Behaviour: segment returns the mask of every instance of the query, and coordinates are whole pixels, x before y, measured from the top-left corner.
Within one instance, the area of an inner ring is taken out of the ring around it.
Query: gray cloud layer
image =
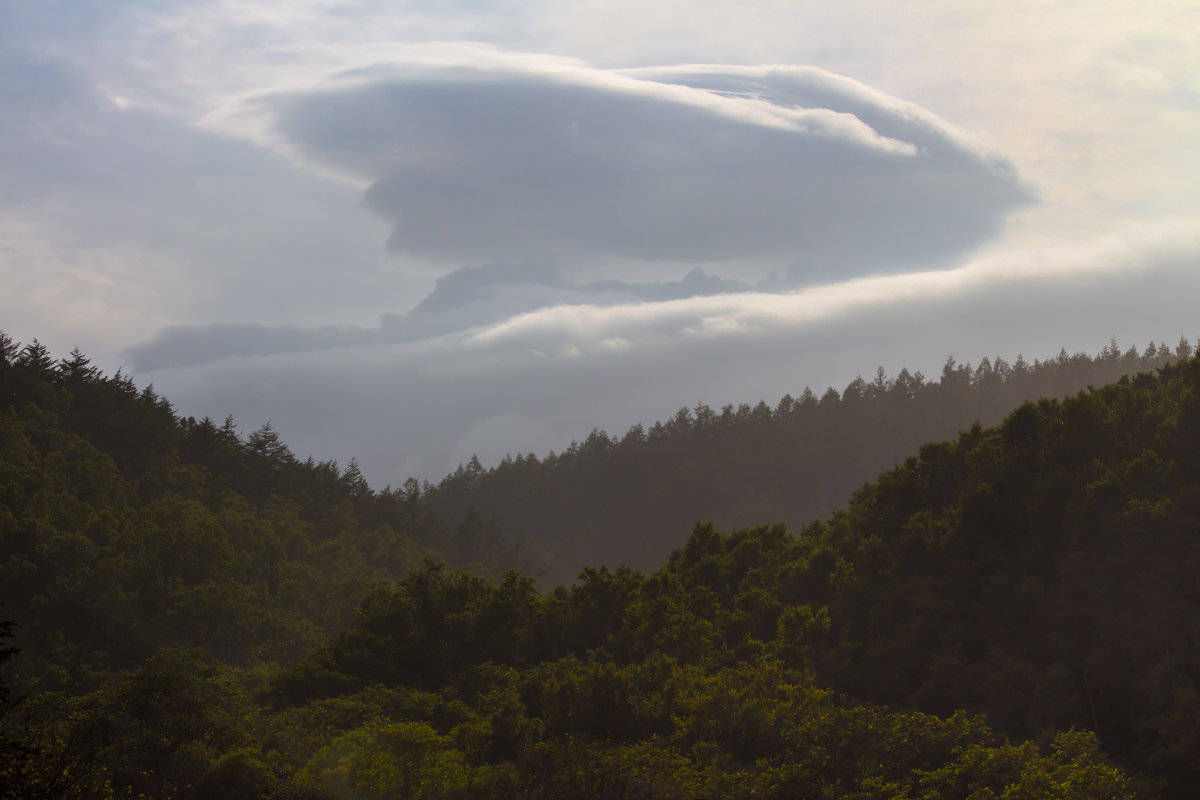
[[[254,356],[316,351],[348,346],[418,341],[478,328],[545,307],[585,303],[599,307],[639,301],[662,301],[750,290],[746,284],[710,275],[696,267],[680,280],[638,283],[610,280],[576,284],[563,279],[555,266],[492,264],[479,267],[464,267],[438,279],[434,291],[407,313],[384,313],[375,328],[274,326],[252,324],[191,326],[174,326],[163,329],[152,340],[129,347],[126,353],[136,371],[195,366],[229,357]]]
[[[249,429],[269,418],[298,452],[345,460],[355,455],[373,482],[397,484],[413,473],[434,480],[474,453],[491,464],[508,452],[544,452],[585,436],[594,425],[622,434],[630,424],[668,417],[682,404],[771,401],[809,385],[819,392],[883,365],[893,374],[902,365],[937,375],[947,355],[976,362],[984,355],[1050,357],[1062,347],[1095,351],[1116,334],[1123,345],[1197,335],[1195,307],[1200,291],[1200,244],[1193,233],[1164,250],[1114,240],[1095,250],[1058,256],[1036,267],[1023,258],[943,273],[877,278],[789,295],[747,294],[697,297],[660,303],[548,308],[461,335],[422,341],[223,361],[192,369],[160,371],[152,379],[186,413],[220,415],[230,412]]]
[[[368,180],[366,204],[393,225],[391,246],[408,258],[446,263],[481,260],[486,266],[458,268],[440,278],[431,294],[406,313],[383,312],[377,327],[307,329],[301,326],[226,325],[173,327],[128,351],[137,369],[193,365],[229,356],[295,352],[446,336],[549,306],[583,303],[600,306],[761,289],[776,290],[910,268],[944,267],[998,230],[1009,210],[1029,199],[1007,163],[979,151],[930,113],[821,70],[800,68],[681,68],[621,73],[511,61],[487,67],[402,65],[361,70],[325,88],[255,98],[291,146],[320,165]],[[617,262],[650,279],[622,280]],[[697,263],[741,277],[730,279],[685,265]],[[765,260],[775,265],[775,276],[764,282],[760,271]]]
[[[790,282],[945,265],[999,231],[1008,212],[1031,198],[1005,163],[979,154],[928,113],[817,70],[784,70],[756,75],[713,69],[697,73],[666,73],[660,78],[594,71],[458,68],[411,67],[358,76],[340,85],[260,99],[276,116],[276,130],[311,160],[368,179],[367,205],[393,225],[391,246],[401,254],[446,262],[552,260],[560,264],[599,258],[709,262],[769,257],[791,267]]]

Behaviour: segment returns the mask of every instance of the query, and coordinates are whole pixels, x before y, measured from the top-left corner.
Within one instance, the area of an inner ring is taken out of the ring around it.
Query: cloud
[[[135,370],[142,371],[194,366],[226,358],[317,351],[348,346],[416,341],[483,328],[541,308],[582,304],[608,306],[637,301],[657,301],[747,291],[749,285],[713,276],[696,267],[678,281],[628,282],[612,279],[587,283],[573,283],[561,277],[557,268],[543,264],[523,265],[493,264],[458,269],[438,279],[432,292],[407,313],[382,313],[377,327],[337,327],[269,326],[257,324],[223,324],[165,327],[149,340],[128,348],[125,352]]]
[[[454,336],[311,352],[228,359],[196,368],[156,371],[152,379],[185,413],[218,417],[230,412],[248,430],[270,418],[296,451],[344,461],[355,455],[372,482],[398,484],[410,475],[436,480],[475,452],[489,465],[508,453],[557,451],[597,426],[619,434],[633,424],[669,417],[680,405],[773,402],[786,393],[837,386],[882,364],[893,375],[902,366],[936,376],[948,355],[975,363],[983,356],[1046,358],[1066,349],[1095,351],[1115,335],[1123,346],[1200,335],[1193,299],[1200,295],[1200,239],[1195,218],[1171,226],[1126,230],[1071,247],[979,259],[959,269],[906,276],[881,276],[786,294],[748,293],[692,297],[661,302],[548,307]]]
[[[736,341],[777,336],[786,341],[798,330],[871,313],[892,313],[889,307],[912,308],[1025,288],[1028,307],[1052,313],[1043,296],[1060,297],[1068,285],[1075,293],[1094,293],[1124,272],[1131,281],[1141,272],[1200,258],[1200,228],[1193,217],[1152,224],[1132,224],[1082,244],[1050,246],[1042,243],[979,257],[955,269],[863,278],[787,292],[765,292],[694,269],[680,281],[634,283],[610,280],[579,284],[563,278],[554,266],[494,264],[457,270],[438,280],[434,291],[405,314],[381,314],[378,325],[370,328],[242,325],[174,326],[125,351],[135,370],[142,372],[201,365],[218,360],[405,343],[436,343],[439,360],[460,364],[555,360],[561,356],[599,358],[633,350],[668,355],[682,341],[703,339]],[[980,328],[987,314],[974,319],[973,310],[956,319],[957,326]],[[1128,298],[1155,296],[1148,284]],[[997,327],[997,338],[1009,336]]]
[[[404,257],[438,263],[549,261],[572,270],[582,263],[633,261],[650,271],[654,262],[721,263],[726,273],[768,261],[786,268],[790,284],[859,274],[944,266],[1000,231],[1009,212],[1031,199],[1008,164],[980,150],[928,112],[815,69],[748,70],[735,68],[613,72],[560,61],[492,53],[491,63],[393,63],[355,70],[308,89],[262,94],[245,101],[242,114],[266,114],[286,145],[314,164],[366,181],[366,205],[393,226],[389,245]]]
[[[1096,240],[1120,220],[1192,213],[1181,227],[1200,231],[1196,218],[1196,51],[1183,46],[1186,10],[1162,3],[1150,14],[1106,2],[1104,15],[1027,3],[1004,18],[938,0],[920,13],[842,2],[795,5],[719,2],[719,12],[681,13],[679,4],[335,3],[128,2],[60,8],[16,0],[0,26],[0,278],[0,313],[10,334],[95,353],[99,339],[131,360],[188,413],[275,421],[298,451],[361,460],[374,481],[437,476],[475,450],[492,462],[507,449],[544,452],[601,425],[613,431],[670,414],[681,402],[747,402],[844,381],[879,364],[937,370],[946,355],[1044,354],[1101,343],[1194,334],[1197,249],[1157,230]],[[764,66],[690,65],[689,60],[723,60]],[[1001,158],[972,140],[977,134],[1004,150]],[[630,67],[668,60],[683,66]]]
[[[173,326],[161,329],[152,340],[127,348],[126,354],[135,370],[144,371],[195,366],[230,356],[258,356],[329,349],[378,342],[378,333],[370,330],[327,326],[309,329],[293,326],[273,327],[253,324],[217,325],[205,326]]]
[[[384,275],[376,266],[382,260],[386,229],[355,205],[355,193],[291,166],[272,152],[141,107],[117,102],[113,93],[65,59],[56,59],[17,44],[7,47],[0,36],[0,285],[0,314],[8,331],[25,339],[36,337],[66,351],[77,344],[98,356],[108,356],[170,323],[253,321],[260,324],[287,324],[300,314],[312,325],[343,323],[347,308],[368,299],[370,316],[378,314],[378,298],[391,292],[402,303],[406,279]]]
[[[353,67],[240,96],[198,126],[157,110],[136,85],[99,82],[72,61],[16,46],[0,57],[0,93],[11,112],[0,123],[11,151],[0,154],[0,199],[20,237],[42,239],[37,265],[0,254],[0,272],[10,277],[40,272],[45,303],[87,307],[89,324],[124,313],[135,338],[169,320],[175,323],[126,351],[138,370],[194,365],[230,356],[310,351],[357,343],[411,341],[472,330],[547,306],[587,304],[601,307],[765,288],[774,290],[906,266],[947,265],[952,255],[976,246],[1025,196],[1012,171],[927,112],[815,69],[678,68],[657,73],[595,69],[576,61],[473,45],[424,45],[377,50]],[[364,182],[364,203],[388,224],[399,265],[380,268],[378,227],[346,200],[350,193],[228,134],[248,135],[239,125],[257,114],[304,163]],[[105,289],[80,292],[68,276],[84,251],[98,263],[124,263]],[[448,270],[424,301],[398,313],[438,270]],[[119,311],[124,291],[149,296],[132,313]]]
[[[681,279],[673,281],[631,282],[612,279],[579,283],[562,278],[559,268],[547,264],[527,265],[492,264],[479,267],[465,267],[439,278],[434,291],[407,314],[382,314],[380,325],[384,342],[410,341],[492,325],[522,314],[549,307],[570,308],[581,304],[610,306],[637,301],[649,302],[745,291],[751,288],[747,284],[711,275],[695,267]]]

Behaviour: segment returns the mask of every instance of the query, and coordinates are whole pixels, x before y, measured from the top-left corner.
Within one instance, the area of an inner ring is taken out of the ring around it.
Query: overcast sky
[[[614,433],[670,416],[680,406],[767,401],[906,366],[937,376],[946,358],[1045,358],[1059,351],[1200,337],[1200,8],[1193,2],[855,2],[486,2],[5,2],[0,5],[0,328],[23,342],[36,337],[62,355],[77,345],[109,373],[121,366],[168,396],[182,414],[234,418],[246,433],[269,419],[300,456],[358,460],[373,484],[397,484],[410,475],[435,480],[475,452],[490,465],[507,453],[558,451],[598,426]]]

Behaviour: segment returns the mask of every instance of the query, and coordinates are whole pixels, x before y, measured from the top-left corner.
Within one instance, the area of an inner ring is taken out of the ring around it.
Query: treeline
[[[848,509],[803,530],[807,568],[796,575],[808,601],[828,609],[832,627],[814,658],[819,676],[856,697],[943,713],[962,708],[984,713],[999,728],[1023,737],[1073,727],[1095,730],[1107,751],[1165,781],[1170,797],[1189,797],[1200,783],[1200,581],[1200,359],[1191,359],[1059,402],[1024,404],[993,429],[972,428],[950,443],[931,444],[856,494]]]
[[[351,629],[264,685],[259,696],[285,719],[334,720],[347,703],[390,707],[346,724],[337,743],[294,750],[295,779],[309,788],[335,780],[364,796],[385,796],[368,765],[395,762],[417,736],[437,772],[442,792],[471,789],[490,796],[733,797],[849,797],[872,798],[1193,796],[1200,779],[1200,582],[1200,358],[1066,399],[1023,405],[992,430],[974,426],[949,443],[930,444],[856,493],[849,507],[792,535],[780,524],[725,534],[700,524],[665,566],[648,576],[628,568],[584,570],[577,584],[539,595],[530,579],[511,574],[498,584],[432,567],[367,596]],[[1100,748],[1142,777],[1135,787],[1100,757]]]
[[[638,424],[620,438],[597,430],[559,454],[512,456],[488,470],[475,458],[428,489],[425,498],[440,518],[456,522],[472,515],[491,531],[493,541],[513,542],[517,536],[549,566],[548,584],[571,580],[583,565],[622,564],[649,570],[661,564],[697,520],[707,520],[726,530],[773,520],[799,525],[842,507],[856,489],[927,442],[948,439],[976,422],[992,426],[1025,400],[1066,397],[1090,386],[1100,386],[1192,354],[1193,346],[1183,338],[1173,349],[1161,344],[1123,350],[1114,341],[1094,357],[1081,353],[1032,362],[985,358],[976,366],[948,360],[938,381],[904,369],[891,378],[880,368],[871,382],[858,377],[839,392],[831,388],[819,397],[809,389],[770,405],[681,408],[671,419],[646,427]]]
[[[372,587],[404,575],[427,558],[438,558],[448,534],[423,505],[415,481],[398,490],[372,491],[354,463],[342,469],[333,461],[298,460],[268,423],[243,439],[228,418],[223,424],[177,416],[167,400],[120,373],[105,377],[78,351],[57,361],[36,340],[23,347],[0,332],[0,599],[4,615],[19,621],[22,681],[28,691],[89,687],[112,671],[137,667],[164,645],[198,647],[206,657],[237,665],[290,661],[348,624],[360,599]]]
[[[973,426],[949,442],[927,445],[858,491],[848,507],[791,535],[780,523],[726,533],[704,523],[655,572],[589,567],[572,584],[541,593],[528,574],[456,571],[424,559],[434,548],[499,548],[497,527],[476,510],[447,532],[422,503],[436,493],[418,487],[372,492],[354,468],[297,460],[267,425],[244,439],[231,426],[178,418],[166,401],[121,376],[101,376],[78,352],[56,363],[35,341],[23,348],[4,338],[0,377],[0,798],[540,798],[826,798],[941,800],[964,797],[1189,798],[1200,783],[1200,618],[1200,360],[1193,359],[1064,400],[1022,405],[994,429]]]

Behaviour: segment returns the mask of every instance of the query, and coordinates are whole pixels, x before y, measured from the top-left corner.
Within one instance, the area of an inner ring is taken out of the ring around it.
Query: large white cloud
[[[812,67],[681,67],[618,71],[592,69],[578,62],[472,45],[442,45],[395,49],[390,60],[360,64],[301,88],[250,93],[206,118],[205,126],[277,147],[319,169],[363,184],[367,205],[394,226],[390,244],[405,260],[449,269],[426,299],[410,309],[383,306],[379,326],[318,330],[247,323],[172,327],[128,351],[138,370],[195,364],[221,357],[325,349],[352,342],[383,343],[443,336],[548,306],[599,305],[791,287],[911,268],[944,268],[1000,228],[1009,210],[1029,198],[1006,161],[987,153],[929,111]]]
[[[313,163],[367,181],[366,204],[393,225],[392,248],[411,257],[456,265],[473,261],[549,259],[568,267],[601,259],[673,262],[722,262],[727,273],[752,264],[760,278],[765,258],[794,283],[907,268],[944,266],[1001,230],[1008,212],[1031,198],[1006,162],[982,153],[926,111],[816,69],[611,72],[568,63],[491,53],[485,62],[430,63],[427,49],[423,59],[360,68],[308,89],[254,96],[240,113],[267,115],[281,141]]]

